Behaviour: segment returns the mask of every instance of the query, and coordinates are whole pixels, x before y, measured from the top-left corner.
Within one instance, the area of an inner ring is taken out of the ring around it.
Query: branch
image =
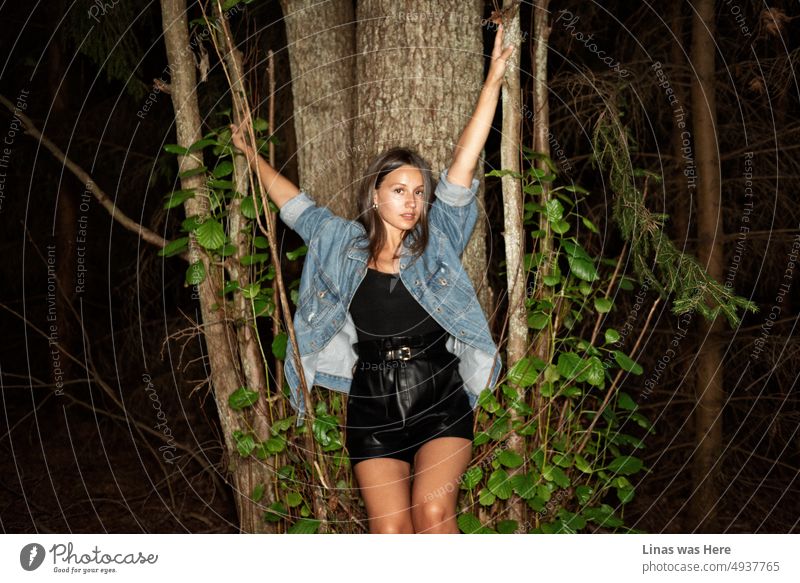
[[[0,102],[8,109],[23,123],[26,133],[36,139],[79,179],[114,219],[126,229],[137,234],[145,241],[163,249],[169,242],[154,232],[131,219],[119,209],[105,192],[99,188],[89,174],[77,164],[68,158],[62,150],[40,132],[26,115],[15,109],[14,104],[0,94]],[[188,260],[186,253],[179,255],[184,259]]]

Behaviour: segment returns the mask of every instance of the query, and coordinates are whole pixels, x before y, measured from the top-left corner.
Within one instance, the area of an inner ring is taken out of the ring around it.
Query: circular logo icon
[[[45,558],[45,550],[43,546],[37,543],[30,543],[23,547],[20,553],[20,563],[23,569],[27,571],[32,571],[36,569],[41,565]]]

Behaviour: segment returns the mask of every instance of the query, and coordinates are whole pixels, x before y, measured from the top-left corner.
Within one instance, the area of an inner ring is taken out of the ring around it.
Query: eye
[[[402,193],[403,190],[402,187],[399,187],[395,189],[394,192],[399,194]]]
[[[415,194],[418,196],[422,197],[424,195],[424,191],[417,191]]]

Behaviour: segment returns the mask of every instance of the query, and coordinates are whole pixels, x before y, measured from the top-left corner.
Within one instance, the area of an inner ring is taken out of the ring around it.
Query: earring
[[[377,210],[378,207],[377,202],[373,202],[372,208],[375,210]]]

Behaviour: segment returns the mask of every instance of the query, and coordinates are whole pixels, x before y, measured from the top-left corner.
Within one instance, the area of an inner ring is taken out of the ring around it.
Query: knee
[[[444,505],[437,501],[431,501],[419,505],[416,509],[415,524],[417,532],[422,533],[450,533],[452,530],[452,523],[453,513]]]
[[[412,522],[408,520],[381,520],[379,521],[371,521],[370,526],[370,534],[413,534],[414,530]]]

